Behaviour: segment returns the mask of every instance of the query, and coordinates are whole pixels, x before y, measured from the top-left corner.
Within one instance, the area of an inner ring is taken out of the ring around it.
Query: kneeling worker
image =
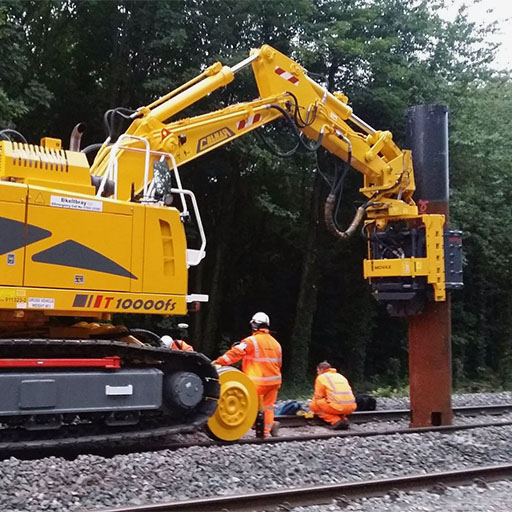
[[[356,410],[356,405],[355,398],[347,379],[339,373],[326,361],[317,364],[317,377],[315,381],[314,395],[310,405],[311,410],[319,417],[331,425],[331,429],[344,429],[348,428],[347,416]]]
[[[231,365],[242,359],[242,370],[255,384],[257,393],[263,403],[264,429],[264,437],[274,436],[278,434],[278,422],[274,423],[274,407],[281,384],[281,367],[282,359],[281,346],[269,332],[270,321],[268,315],[262,312],[258,312],[252,318],[250,322],[252,335],[244,339],[240,343],[236,344],[223,355],[217,358],[214,363],[222,366]]]

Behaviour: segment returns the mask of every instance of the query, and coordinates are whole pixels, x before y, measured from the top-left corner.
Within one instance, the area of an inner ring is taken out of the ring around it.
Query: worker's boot
[[[318,416],[314,416],[314,417],[310,422],[310,424],[315,426],[330,427],[331,425],[326,421]]]
[[[280,422],[275,420],[270,430],[270,435],[273,437],[278,437],[279,435]]]
[[[332,424],[330,428],[333,430],[346,430],[349,428],[349,424],[347,420],[345,419],[340,419],[340,420],[333,424]]]

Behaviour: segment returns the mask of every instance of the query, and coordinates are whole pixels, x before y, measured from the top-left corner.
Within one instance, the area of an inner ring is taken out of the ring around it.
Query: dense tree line
[[[442,20],[440,0],[199,0],[121,1],[81,0],[1,0],[0,5],[0,127],[17,128],[33,143],[45,134],[67,140],[75,123],[86,121],[85,145],[103,139],[101,118],[107,109],[118,106],[137,108],[185,82],[217,59],[231,65],[246,57],[250,49],[267,42],[304,65],[313,77],[332,90],[346,93],[357,115],[376,127],[393,131],[396,142],[403,145],[404,113],[409,105],[440,102],[450,106],[452,225],[465,231],[465,291],[454,297],[454,373],[460,386],[474,380],[507,386],[512,371],[511,270],[512,239],[508,225],[512,144],[508,132],[512,111],[510,75],[490,71],[495,48],[484,39],[494,29],[469,23],[463,9],[452,23]],[[298,153],[286,160],[267,152],[251,135],[182,168],[187,184],[198,196],[209,240],[207,260],[191,277],[191,291],[210,294],[210,303],[190,318],[192,343],[211,356],[247,334],[249,317],[257,310],[267,311],[284,349],[287,381],[300,381],[316,361],[327,358],[340,367],[358,386],[397,385],[407,378],[407,345],[405,321],[390,318],[373,299],[362,275],[365,241],[357,238],[345,244],[330,238],[321,222],[320,207],[329,189],[323,178],[334,167],[330,155]],[[208,111],[257,96],[250,73],[240,73],[234,83],[189,108],[187,115]],[[342,218],[350,219],[358,200],[361,177],[353,171],[344,191]],[[175,319],[136,318],[137,322],[161,331],[173,327]]]

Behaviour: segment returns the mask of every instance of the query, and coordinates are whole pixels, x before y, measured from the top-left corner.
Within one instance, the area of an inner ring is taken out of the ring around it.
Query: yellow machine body
[[[45,298],[56,313],[86,315],[103,312],[185,313],[187,298],[187,244],[180,212],[159,202],[145,200],[154,176],[154,166],[163,160],[172,173],[182,165],[289,113],[304,120],[298,130],[364,174],[364,184],[360,192],[369,199],[366,213],[368,230],[379,230],[391,221],[422,222],[426,230],[427,250],[422,259],[397,258],[390,261],[374,260],[371,250],[364,264],[366,278],[425,276],[434,290],[433,301],[445,301],[442,216],[420,215],[412,198],[415,188],[411,153],[400,149],[393,141],[391,132],[375,130],[354,115],[343,93],[332,94],[310,78],[301,65],[265,44],[239,65],[232,68],[216,63],[189,82],[136,112],[129,128],[116,143],[102,145],[90,169],[84,153],[62,150],[58,139],[43,138],[41,146],[5,141],[0,142],[0,200],[3,222],[8,224],[15,240],[24,224],[26,240],[22,243],[6,244],[2,253],[9,263],[3,266],[0,288],[13,287],[17,290],[0,290],[4,294],[25,294],[27,301],[19,303],[28,309],[44,302],[27,299]],[[183,109],[234,80],[235,73],[252,65],[261,98],[189,118],[173,120]],[[114,182],[114,191],[98,193],[98,187],[91,184],[91,178]],[[10,309],[5,300],[0,307]]]
[[[31,184],[50,181],[37,176],[41,169],[12,163],[3,166],[4,172],[10,172],[11,166],[24,178],[18,182],[0,181],[0,226],[2,230],[2,276],[0,280],[0,309],[12,309],[14,300],[16,309],[43,309],[48,314],[86,316],[95,316],[101,312],[113,313],[186,314],[187,288],[186,238],[178,209],[109,199],[75,192],[75,184],[68,186],[67,178],[76,171],[79,178],[84,168],[69,169],[63,181],[59,181],[62,171],[53,171],[58,173],[52,188]],[[3,148],[9,142],[0,142],[0,149],[4,155]]]

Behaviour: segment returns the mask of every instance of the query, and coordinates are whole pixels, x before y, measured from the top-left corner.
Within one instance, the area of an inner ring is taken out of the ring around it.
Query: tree
[[[452,112],[453,223],[466,231],[466,293],[455,304],[456,360],[462,377],[487,368],[504,376],[510,360],[510,332],[504,304],[509,304],[509,237],[507,231],[508,171],[506,127],[509,116],[509,85],[488,73],[494,48],[483,40],[493,28],[470,25],[463,10],[454,22],[444,22],[439,14],[441,0],[307,0],[287,1],[221,0],[102,1],[12,0],[0,4],[0,54],[4,66],[0,82],[0,118],[3,124],[20,129],[33,143],[43,134],[66,139],[76,122],[87,121],[86,144],[103,140],[101,120],[104,111],[119,106],[135,109],[187,81],[218,59],[230,65],[246,57],[249,49],[267,42],[299,61],[316,81],[347,94],[355,113],[375,128],[390,129],[400,145],[403,134],[403,113],[412,103],[447,102]],[[334,165],[325,156],[299,153],[285,160],[260,147],[258,140],[249,136],[183,167],[184,184],[196,192],[209,238],[207,259],[192,277],[192,291],[209,293],[211,301],[193,320],[194,344],[213,356],[224,346],[248,334],[248,320],[258,309],[268,312],[283,348],[287,367],[302,380],[305,371],[321,358],[330,358],[358,383],[386,374],[387,361],[393,359],[394,375],[406,373],[404,322],[389,319],[372,299],[360,271],[366,242],[357,236],[344,245],[328,236],[320,220]],[[180,116],[190,116],[256,97],[257,92],[249,71],[238,73],[235,82],[187,108]],[[359,200],[360,175],[350,172],[338,214],[343,226],[351,219]],[[278,122],[267,134],[284,148],[289,143]],[[169,327],[168,320],[153,323],[155,331]],[[493,216],[498,207],[505,222],[497,223]]]
[[[0,77],[0,128],[17,128],[17,123],[23,116],[30,117],[39,106],[48,107],[51,94],[47,88],[35,78],[30,65],[29,57],[30,53],[26,38],[26,33],[20,19],[23,15],[24,5],[22,1],[11,1],[0,5],[0,58],[2,62],[2,73]]]
[[[499,372],[504,383],[509,382],[512,335],[507,313],[510,302],[512,236],[508,228],[510,207],[512,167],[509,156],[512,152],[512,144],[503,127],[510,123],[512,112],[512,85],[507,74],[491,79],[485,83],[476,83],[467,89],[464,100],[456,103],[451,115],[452,195],[452,217],[454,224],[464,231],[465,277],[465,293],[459,297],[454,321],[457,334],[456,353],[467,377],[481,377],[480,372]]]

